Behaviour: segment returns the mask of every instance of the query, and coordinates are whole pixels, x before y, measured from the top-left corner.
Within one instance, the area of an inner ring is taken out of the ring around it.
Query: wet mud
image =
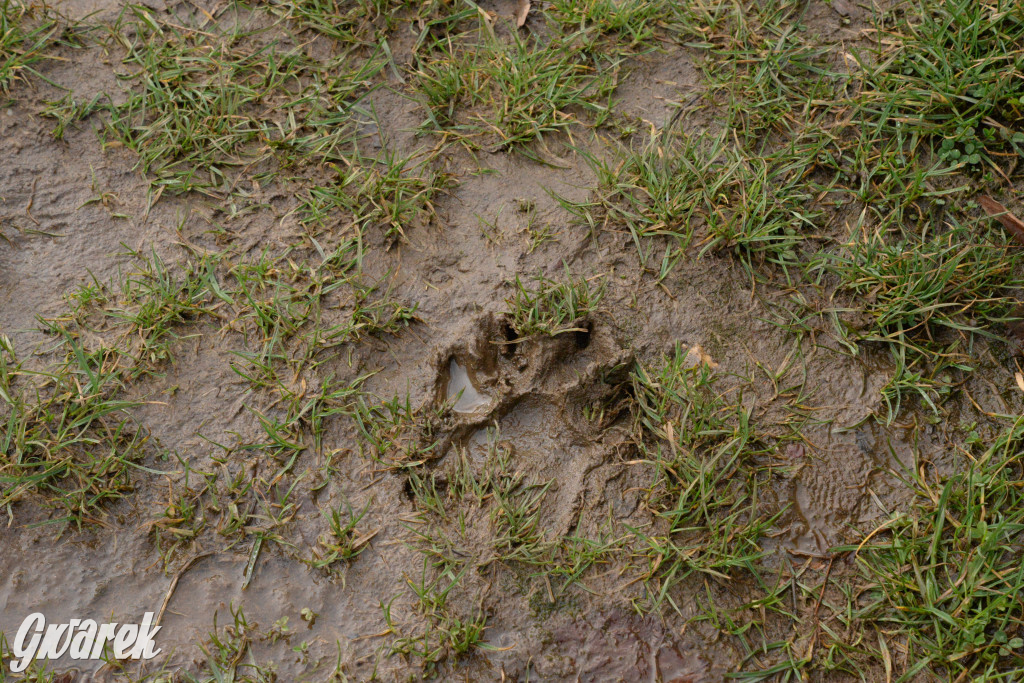
[[[364,380],[367,396],[404,396],[423,420],[413,437],[434,443],[421,467],[431,482],[449,488],[462,459],[479,474],[498,448],[529,485],[545,488],[536,532],[543,538],[600,537],[609,524],[649,529],[659,524],[646,495],[654,471],[638,461],[627,384],[636,363],[656,364],[677,346],[701,349],[722,379],[721,393],[738,398],[776,446],[762,507],[782,513],[762,542],[788,573],[805,561],[834,562],[833,576],[853,571],[848,557],[830,552],[874,527],[910,496],[901,470],[950,468],[963,424],[986,430],[985,413],[1021,410],[1021,396],[997,389],[1008,385],[1005,364],[995,362],[965,382],[954,422],[936,424],[910,410],[891,426],[878,424],[879,392],[892,375],[891,363],[849,356],[828,336],[795,338],[770,321],[783,296],[765,293],[728,254],[686,259],[658,282],[640,264],[630,235],[575,225],[551,194],[584,200],[595,180],[591,169],[565,147],[566,164],[539,164],[511,154],[451,155],[449,170],[460,182],[437,200],[438,223],[411,227],[397,248],[373,234],[363,268],[398,300],[416,303],[416,321],[400,334],[373,336],[313,370],[306,391],[328,380]],[[252,658],[275,663],[278,680],[328,680],[336,665],[348,680],[411,680],[424,672],[387,649],[396,632],[416,632],[423,620],[409,587],[424,571],[409,475],[365,456],[356,427],[339,419],[326,422],[321,445],[304,448],[292,467],[300,477],[282,540],[255,548],[253,537],[269,537],[275,499],[239,499],[249,533],[241,544],[217,534],[236,503],[224,494],[202,535],[165,558],[154,540],[170,492],[198,489],[207,473],[271,482],[282,464],[245,447],[266,440],[252,406],[272,416],[281,406],[240,377],[245,341],[206,321],[180,327],[169,362],[124,390],[156,447],[133,475],[133,491],[82,530],[50,524],[55,513],[39,495],[0,512],[0,631],[10,638],[27,614],[42,610],[51,622],[87,616],[121,622],[138,621],[147,610],[160,613],[162,656],[128,677],[179,667],[195,671],[207,655],[197,646],[239,608],[262,635],[277,627],[278,638],[253,637]],[[230,250],[241,257],[285,249],[305,237],[295,218],[293,187],[260,187],[253,201],[262,209],[233,213],[212,197],[166,195],[155,203],[130,151],[100,144],[91,118],[56,141],[38,110],[59,91],[37,80],[0,110],[0,326],[32,367],[45,368],[56,352],[37,320],[63,315],[69,293],[92,278],[108,283],[131,265],[126,249],[158,254],[169,264],[183,264],[194,248]],[[483,504],[467,507],[462,551],[481,561],[451,603],[460,614],[486,613],[485,649],[438,663],[431,675],[440,680],[718,682],[746,659],[740,647],[704,618],[708,601],[735,607],[750,602],[756,586],[698,578],[684,584],[674,609],[640,618],[628,603],[645,598],[643,585],[612,562],[587,575],[584,590],[544,586],[529,567],[509,568],[489,559],[491,519]],[[568,265],[580,272],[606,274],[611,284],[598,312],[572,323],[579,332],[519,339],[505,313],[508,282],[518,274],[560,275]],[[645,56],[635,78],[620,87],[625,114],[661,127],[682,108],[689,127],[713,114],[687,110],[700,79],[690,48]],[[311,551],[324,535],[323,506],[367,510],[358,527],[370,537],[361,553],[335,572],[311,567]],[[91,46],[45,66],[44,74],[82,98],[118,90],[106,50]],[[392,93],[379,96],[380,123],[407,152],[425,143],[409,130],[423,119],[420,104]],[[853,40],[866,19],[854,3],[814,3],[812,22]],[[111,665],[60,660],[54,666],[84,681],[123,680]],[[810,426],[794,438],[785,389],[807,378],[800,410]],[[77,14],[110,18],[121,5],[100,0],[66,4]],[[533,249],[529,230],[548,224],[554,238]],[[802,595],[792,606],[806,617],[816,606]]]

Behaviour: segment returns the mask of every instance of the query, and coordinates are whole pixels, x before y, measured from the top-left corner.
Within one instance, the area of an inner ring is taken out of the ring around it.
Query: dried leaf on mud
[[[699,344],[695,344],[688,350],[686,358],[686,363],[688,367],[694,367],[703,364],[713,369],[719,366],[706,351]]]
[[[1024,222],[1008,211],[1005,206],[988,196],[982,195],[978,199],[980,205],[990,217],[994,218],[1000,222],[1014,237],[1019,242],[1024,244]]]
[[[524,26],[531,8],[531,0],[519,0],[515,14],[516,24],[516,28],[521,28]]]

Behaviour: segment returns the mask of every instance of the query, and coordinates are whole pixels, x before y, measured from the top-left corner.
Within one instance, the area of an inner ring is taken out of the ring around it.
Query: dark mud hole
[[[651,483],[630,445],[628,409],[595,422],[584,414],[596,405],[613,405],[634,363],[653,362],[679,345],[704,349],[727,384],[750,376],[743,402],[766,425],[785,412],[774,386],[755,367],[784,368],[795,343],[768,320],[763,296],[728,256],[686,260],[659,285],[640,269],[628,234],[591,234],[572,223],[546,189],[583,199],[594,179],[584,163],[557,169],[503,153],[477,158],[492,174],[478,174],[471,158],[454,154],[450,166],[461,182],[438,201],[438,224],[408,230],[406,244],[369,250],[364,268],[387,279],[393,297],[417,304],[420,320],[399,335],[367,339],[327,371],[349,379],[372,371],[365,388],[381,397],[408,394],[411,406],[436,413],[431,427],[438,443],[424,469],[438,487],[451,486],[452,463],[461,457],[480,468],[494,442],[506,449],[516,470],[549,486],[539,523],[549,537],[598,537],[607,523],[641,525],[651,522],[641,491]],[[407,586],[422,570],[422,556],[411,548],[416,526],[408,476],[360,456],[357,435],[348,425],[327,424],[324,450],[333,453],[329,478],[304,483],[286,541],[299,551],[315,545],[324,525],[318,506],[348,501],[374,534],[364,552],[336,575],[312,570],[281,545],[266,544],[244,586],[253,540],[226,548],[210,539],[179,550],[165,569],[148,525],[171,487],[183,484],[173,459],[143,464],[168,476],[137,472],[133,495],[109,508],[100,523],[57,533],[42,499],[19,502],[0,531],[0,629],[9,639],[27,614],[41,610],[51,622],[88,617],[130,622],[168,602],[158,643],[167,657],[145,668],[191,666],[205,656],[197,646],[217,624],[229,623],[232,604],[265,631],[286,617],[291,636],[252,644],[256,660],[275,660],[281,681],[319,670],[325,679],[337,660],[351,679],[407,678],[413,670],[404,658],[381,656],[387,603],[401,625],[414,629],[417,618]],[[215,248],[228,238],[237,254],[283,249],[302,235],[290,216],[295,203],[286,188],[262,188],[263,210],[233,218],[215,199],[166,196],[149,209],[147,179],[134,171],[135,157],[118,147],[102,150],[89,120],[55,141],[37,111],[59,92],[37,78],[0,111],[0,227],[0,328],[26,358],[35,349],[44,365],[50,340],[37,329],[36,316],[58,317],[66,306],[63,296],[93,275],[105,282],[126,262],[121,244],[159,253],[170,264],[184,259],[183,243]],[[739,606],[757,595],[752,585],[702,579],[664,615],[639,617],[629,605],[644,589],[611,566],[588,573],[585,589],[557,593],[524,569],[483,562],[453,602],[466,613],[487,613],[486,649],[440,665],[440,677],[460,680],[717,681],[745,660],[739,646],[706,620],[691,621],[708,599]],[[846,558],[829,556],[828,548],[848,541],[898,507],[907,493],[892,472],[924,460],[944,464],[956,424],[927,425],[922,415],[885,429],[870,420],[891,370],[884,361],[867,363],[806,340],[798,344],[817,424],[804,429],[804,444],[786,448],[763,505],[786,510],[764,542],[782,575],[803,564],[820,573],[833,560],[833,577],[852,570]],[[170,364],[126,391],[145,402],[134,414],[162,447],[175,452],[196,471],[212,470],[223,453],[210,444],[255,442],[259,424],[243,406],[268,404],[230,369],[240,342],[201,327],[182,332]],[[608,294],[582,332],[517,341],[503,314],[509,279],[520,273],[560,274],[567,265],[578,272],[610,274]],[[622,86],[624,110],[661,128],[699,85],[691,51],[673,48],[641,59],[634,78]],[[83,100],[112,86],[108,55],[93,46],[40,68]],[[422,118],[418,103],[385,93],[376,104],[392,141],[410,150],[424,143],[408,131]],[[556,239],[530,250],[522,203],[554,228]],[[859,28],[822,6],[815,19],[824,32],[857,40]],[[973,394],[981,410],[1006,411],[1008,401],[982,376]],[[116,14],[115,2],[75,3],[75,14],[100,9],[100,19]],[[116,195],[118,218],[94,198],[95,184]],[[81,680],[115,678],[109,667],[88,663]],[[235,469],[266,475],[271,466],[242,456]],[[315,471],[319,456],[306,452],[295,467]],[[801,595],[792,608],[806,615],[815,605]],[[975,407],[964,405],[961,423],[979,419]],[[481,231],[480,216],[495,220],[495,233]],[[310,625],[299,614],[306,607],[319,615]],[[483,528],[488,520],[469,511],[467,519]],[[212,224],[228,226],[228,237],[211,233]]]

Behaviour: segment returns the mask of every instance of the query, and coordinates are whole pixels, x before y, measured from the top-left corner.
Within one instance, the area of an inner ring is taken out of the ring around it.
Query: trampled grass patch
[[[927,480],[917,472],[910,472],[917,494],[912,511],[895,515],[879,527],[877,535],[855,548],[861,569],[872,580],[855,617],[869,621],[880,633],[904,639],[908,664],[903,679],[931,671],[959,680],[1013,680],[1024,674],[1024,612],[1019,599],[1024,583],[1019,537],[1024,527],[1024,507],[1021,500],[1022,465],[1020,451],[1021,425],[1019,420],[962,471],[937,482]]]
[[[671,19],[671,3],[660,0],[626,0],[619,2],[612,0],[554,0],[544,13],[545,17],[572,33],[597,56],[603,58],[612,55],[655,49],[658,44],[658,33]]]
[[[904,232],[902,238],[868,231],[856,233],[830,267],[870,319],[861,329],[840,331],[846,336],[859,341],[883,343],[892,349],[899,371],[883,392],[890,420],[899,413],[903,395],[910,390],[934,408],[934,401],[951,380],[939,378],[951,368],[971,368],[968,352],[972,335],[994,335],[992,321],[1005,320],[1014,306],[1021,283],[1016,268],[1020,256],[1015,248],[983,236],[982,228],[975,220],[961,224],[952,223],[919,236]]]
[[[878,53],[862,65],[865,70],[864,112],[877,120],[889,131],[903,130],[929,139],[933,153],[950,164],[978,171],[1005,163],[1024,152],[1024,135],[1019,131],[1024,114],[1021,99],[1024,94],[1024,16],[1019,3],[1006,1],[968,2],[964,0],[944,0],[938,3],[911,3],[907,17],[887,31]]]
[[[123,376],[112,368],[110,354],[104,350],[86,351],[75,337],[66,334],[62,340],[67,352],[66,361],[48,371],[28,370],[18,361],[11,340],[0,336],[0,408],[4,427],[0,443],[0,504],[13,519],[12,506],[39,493],[59,511],[53,522],[80,525],[95,520],[107,503],[122,497],[132,490],[132,468],[147,452],[147,437],[144,429],[131,418],[130,410],[138,404],[118,396],[123,384]]]
[[[668,131],[635,149],[622,149],[617,159],[606,161],[590,156],[589,161],[601,183],[587,201],[559,200],[562,205],[588,227],[627,228],[645,265],[660,245],[649,238],[671,237],[657,271],[662,278],[693,243],[701,246],[698,256],[711,252],[735,253],[749,269],[769,264],[797,266],[808,241],[822,236],[816,222],[821,212],[813,203],[813,197],[828,188],[806,179],[813,167],[815,151],[793,147],[762,154],[744,153],[724,132],[707,140]]]
[[[758,489],[766,480],[755,460],[765,451],[744,408],[727,400],[716,391],[714,374],[709,366],[679,346],[656,368],[637,367],[631,380],[636,401],[632,411],[640,456],[654,468],[656,478],[649,493],[651,507],[665,523],[664,530],[654,533],[632,529],[637,541],[637,553],[646,560],[652,602],[674,604],[673,588],[694,572],[727,579],[734,572],[749,569],[763,554],[757,541],[775,520],[758,507]]]
[[[389,149],[385,149],[375,159],[364,158],[357,152],[353,153],[350,165],[337,169],[338,180],[334,185],[312,187],[299,210],[304,222],[345,226],[346,219],[361,233],[368,229],[380,230],[389,245],[405,238],[405,230],[414,226],[424,227],[435,217],[434,203],[451,183],[450,176],[434,167],[437,162],[432,158],[401,157]]]
[[[0,88],[5,95],[9,95],[11,85],[16,81],[24,78],[23,74],[37,73],[32,66],[47,58],[47,49],[53,46],[62,32],[56,13],[43,3],[25,2],[21,0],[3,0],[0,4]]]
[[[280,169],[302,164],[323,164],[347,158],[353,141],[358,138],[357,120],[349,110],[373,87],[373,79],[384,63],[371,57],[351,66],[342,54],[323,63],[309,59],[287,34],[260,22],[258,13],[222,19],[212,30],[166,22],[149,11],[132,6],[113,31],[126,50],[125,63],[137,68],[125,79],[133,86],[125,102],[110,108],[110,133],[139,154],[142,171],[153,175],[154,190],[181,192],[192,190],[231,194],[235,186],[237,171],[244,170],[257,177],[272,178]]]
[[[515,33],[500,40],[485,22],[485,27],[455,36],[447,35],[423,46],[419,55],[415,76],[430,112],[426,128],[455,134],[473,147],[485,145],[490,149],[512,149],[526,152],[526,144],[556,133],[567,133],[572,125],[585,118],[593,125],[601,122],[609,114],[609,102],[617,76],[617,60],[589,60],[577,44],[578,35],[555,35],[544,41]]]

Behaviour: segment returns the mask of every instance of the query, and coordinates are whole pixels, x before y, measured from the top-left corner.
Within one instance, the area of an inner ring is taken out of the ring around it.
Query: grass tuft
[[[596,310],[604,294],[605,286],[604,280],[594,288],[586,278],[572,280],[567,271],[567,280],[562,282],[547,279],[541,276],[534,277],[534,286],[527,286],[517,275],[513,283],[514,291],[512,296],[506,300],[508,320],[515,332],[522,338],[539,334],[552,336],[569,332],[588,332],[587,328],[581,326],[585,318]]]
[[[976,169],[1024,154],[1024,132],[1019,130],[1024,118],[1024,12],[1019,3],[1008,0],[973,2],[965,0],[945,0],[937,3],[914,3],[911,17],[882,46],[872,63],[862,63],[866,72],[865,111],[890,131],[901,129],[932,140],[934,153],[949,165]]]
[[[654,468],[656,478],[649,492],[649,504],[662,521],[656,533],[633,529],[638,545],[638,554],[649,563],[646,578],[651,585],[650,601],[655,605],[676,600],[669,591],[694,571],[727,580],[732,572],[750,569],[763,554],[757,542],[775,520],[759,508],[758,489],[765,482],[756,458],[767,450],[753,431],[748,410],[714,391],[715,378],[709,365],[697,361],[681,346],[672,356],[665,358],[660,368],[637,367],[633,374],[635,436],[642,459]]]
[[[50,521],[72,523],[77,526],[96,520],[101,506],[123,497],[132,490],[131,472],[133,465],[146,454],[146,432],[131,419],[129,411],[138,403],[116,398],[122,386],[122,375],[113,369],[111,354],[105,348],[88,353],[75,337],[65,332],[61,341],[68,352],[66,360],[52,371],[29,370],[18,361],[12,342],[6,337],[0,337],[0,438],[0,506],[13,516],[13,505],[34,493],[42,494],[45,502],[64,514]]]
[[[46,50],[54,44],[61,30],[55,13],[42,2],[26,2],[22,0],[0,0],[0,89],[5,94],[9,94],[11,85],[16,81],[24,79],[24,73],[39,75],[32,66],[47,58]]]
[[[884,523],[882,532],[857,550],[858,564],[871,581],[866,604],[854,617],[868,620],[888,636],[897,636],[905,643],[908,665],[903,681],[921,674],[960,680],[1018,680],[1024,673],[1024,608],[1018,599],[1024,589],[1024,571],[1019,540],[1024,527],[1024,502],[1021,485],[1024,475],[1021,447],[1024,426],[1019,420],[980,457],[940,483],[929,484],[918,471],[913,472],[916,498],[910,511],[896,514]]]

